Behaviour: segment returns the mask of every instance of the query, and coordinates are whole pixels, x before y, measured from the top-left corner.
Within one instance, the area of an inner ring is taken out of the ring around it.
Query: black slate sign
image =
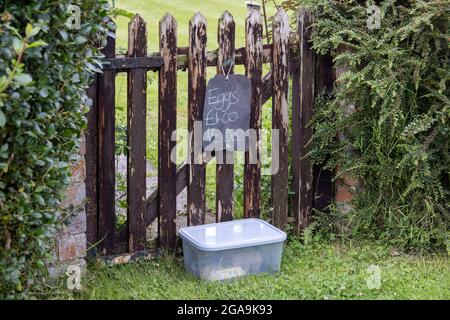
[[[250,115],[251,81],[243,75],[229,75],[227,79],[226,75],[218,74],[208,82],[205,96],[202,127],[203,131],[203,148],[211,150],[248,151],[248,141],[239,137],[243,137],[243,135],[237,135],[232,133],[241,132],[245,132],[249,129]],[[221,136],[216,134],[220,132]]]

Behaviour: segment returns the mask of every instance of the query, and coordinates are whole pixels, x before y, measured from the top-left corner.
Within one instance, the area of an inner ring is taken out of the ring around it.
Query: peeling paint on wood
[[[233,219],[233,200],[234,178],[234,165],[231,163],[224,163],[229,159],[233,159],[234,152],[230,151],[223,151],[222,157],[224,164],[217,164],[216,169],[216,221],[219,222],[229,221]],[[223,74],[222,67],[225,61],[232,59],[234,62],[235,56],[235,23],[232,15],[226,10],[219,19],[218,28],[218,43],[219,47],[217,65],[217,74]],[[234,66],[232,64],[224,67],[225,72],[234,73]]]
[[[128,245],[128,249],[130,253],[143,250],[146,243],[146,229],[144,216],[146,207],[145,199],[146,191],[146,100],[147,70],[143,68],[136,68],[128,71],[128,122],[127,135],[129,151],[127,169],[127,214],[128,234],[129,238]],[[128,47],[128,56],[133,57],[141,57],[146,55],[147,51],[147,31],[145,21],[137,14],[129,24],[128,35],[129,40]]]
[[[290,32],[289,23],[289,18],[283,9],[279,9],[273,20],[273,59],[272,66],[273,88],[273,112],[272,120],[274,129],[278,130],[279,134],[278,148],[275,140],[272,143],[272,152],[277,152],[279,161],[279,169],[272,177],[272,191],[273,221],[274,225],[284,230],[287,224],[288,206],[288,142],[289,144],[288,129],[289,122],[288,111],[289,69],[289,36]]]
[[[98,221],[97,206],[98,200],[97,187],[98,179],[97,174],[98,168],[97,164],[98,154],[98,117],[97,94],[97,75],[94,75],[94,79],[87,91],[88,97],[93,101],[87,116],[88,120],[86,134],[85,132],[86,144],[86,152],[85,156],[86,166],[86,177],[85,181],[86,187],[86,197],[87,199],[85,209],[86,207],[87,231],[86,229],[87,248],[91,248],[98,240]],[[95,250],[93,247],[88,254],[90,256],[95,254]]]
[[[171,153],[175,146],[175,142],[171,140],[172,133],[176,128],[176,107],[177,85],[177,25],[176,21],[170,14],[166,14],[160,22],[160,54],[164,61],[164,65],[159,72],[159,111],[158,126],[159,124],[158,159],[159,217],[159,241],[161,246],[167,250],[171,251],[175,249],[176,245],[176,164],[171,161]]]
[[[206,45],[207,41],[206,28],[206,18],[200,13],[196,13],[189,23],[189,40],[188,63],[188,131],[193,133],[195,121],[202,121],[203,113],[203,104],[206,88]],[[190,148],[191,163],[189,166],[190,179],[189,180],[187,196],[188,224],[196,225],[203,224],[205,220],[206,204],[205,186],[206,170],[206,164],[202,161],[198,164],[197,159],[202,158],[202,154],[201,149],[194,148],[194,138],[197,140],[196,145],[202,146],[202,136],[195,136],[191,135]]]
[[[299,55],[300,67],[297,76],[294,77],[294,90],[298,92],[293,103],[293,126],[294,130],[293,135],[293,175],[294,173],[293,185],[294,194],[293,201],[293,213],[295,220],[295,230],[298,234],[310,224],[312,212],[314,192],[312,187],[313,181],[313,166],[311,160],[307,155],[309,151],[309,145],[312,134],[312,128],[308,126],[313,114],[314,94],[315,72],[315,56],[310,42],[312,30],[313,18],[309,11],[302,8],[298,10],[297,21],[297,34],[299,42]]]
[[[246,76],[251,80],[252,86],[251,104],[250,127],[256,130],[258,142],[260,140],[261,118],[262,75],[263,51],[262,24],[262,19],[260,13],[255,10],[251,10],[246,20]],[[256,154],[251,154],[247,151],[245,155],[244,178],[244,218],[260,217],[260,178],[261,174],[260,161],[260,148],[258,143],[256,150]],[[256,164],[250,164],[255,162],[256,159]]]
[[[98,169],[98,240],[103,239],[99,244],[99,250],[101,254],[112,254],[114,249],[115,215],[115,164],[114,160],[115,154],[115,71],[104,70],[103,74],[98,75]],[[103,50],[105,57],[110,58],[114,57],[115,53],[115,39],[112,37],[108,37],[106,46]]]

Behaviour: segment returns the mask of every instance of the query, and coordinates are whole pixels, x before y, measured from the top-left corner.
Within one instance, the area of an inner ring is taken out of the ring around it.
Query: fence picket
[[[128,119],[127,123],[128,133],[128,144],[129,150],[127,170],[127,200],[128,248],[130,253],[144,249],[146,241],[146,229],[144,217],[146,205],[146,104],[147,70],[143,68],[135,68],[128,71]],[[147,52],[147,33],[145,21],[137,14],[129,24],[128,29],[128,56],[135,57],[146,56]]]
[[[297,129],[293,136],[293,143],[296,147],[293,150],[294,184],[294,197],[293,210],[295,221],[295,231],[299,232],[305,229],[309,224],[312,212],[314,191],[313,188],[313,167],[310,158],[306,155],[309,151],[309,142],[312,136],[312,128],[308,126],[313,114],[315,70],[315,56],[312,48],[310,42],[313,20],[309,11],[302,8],[298,10],[297,23],[297,28],[299,43],[299,75],[298,82],[295,84],[299,93],[299,99],[293,111],[293,127]]]
[[[289,16],[280,8],[274,18],[273,33],[273,51],[272,64],[273,86],[273,105],[272,128],[278,130],[278,141],[272,141],[272,153],[278,153],[278,171],[272,175],[272,191],[273,221],[274,225],[280,228],[285,228],[287,222],[288,204],[288,129],[289,122],[288,109],[289,69],[289,35],[290,31],[289,24]]]
[[[249,14],[246,20],[246,75],[251,81],[252,85],[251,104],[250,127],[255,130],[258,142],[260,138],[261,118],[262,73],[263,53],[262,20],[260,13],[256,10],[250,10]],[[249,151],[245,155],[244,178],[244,218],[255,217],[259,217],[260,213],[260,179],[261,173],[260,164],[259,143],[256,144],[256,154],[250,152],[255,149],[250,146]]]
[[[219,222],[229,221],[233,219],[233,200],[234,178],[234,166],[232,160],[235,152],[229,151],[223,151],[222,156],[223,164],[217,164],[216,169],[216,221]],[[226,10],[219,19],[218,28],[218,46],[219,44],[217,67],[217,74],[223,74],[222,67],[225,61],[232,59],[234,62],[235,54],[235,23],[232,15]],[[229,64],[228,66],[224,66],[224,70],[230,74],[234,72],[234,64]]]
[[[172,133],[176,128],[176,106],[177,84],[177,22],[170,14],[166,14],[159,24],[160,40],[160,53],[164,63],[163,67],[159,70],[159,113],[158,170],[159,203],[160,239],[160,245],[164,248],[170,250],[174,250],[176,245],[176,166],[175,159],[171,159],[171,153],[175,146],[175,141],[171,141]]]
[[[85,206],[87,223],[86,224],[86,230],[87,246],[90,250],[89,255],[95,255],[94,248],[91,246],[96,243],[98,238],[97,232],[98,230],[98,222],[97,205],[98,201],[97,190],[97,185],[98,181],[97,176],[98,129],[97,85],[97,75],[94,75],[94,78],[87,91],[88,97],[93,101],[89,111],[87,114],[87,128],[85,133],[86,145],[86,152],[85,156],[86,166],[86,177],[85,181],[86,187],[86,196],[87,200]]]
[[[99,179],[98,188],[98,238],[103,240],[99,245],[101,254],[113,254],[114,246],[115,214],[115,71],[104,70],[104,72],[98,76],[98,116],[99,126],[98,167],[98,175]],[[105,57],[110,58],[115,57],[115,38],[108,37],[106,46],[103,50]]]
[[[196,13],[189,23],[189,38],[188,65],[188,131],[193,133],[195,121],[202,121],[204,99],[206,88],[206,69],[207,65],[206,56],[206,44],[207,40],[206,31],[206,18],[200,13]],[[191,162],[189,166],[190,172],[190,183],[188,184],[187,199],[188,225],[195,225],[204,224],[205,219],[206,203],[205,188],[206,166],[202,158],[202,153],[201,148],[194,148],[194,139],[196,139],[195,144],[201,147],[202,143],[202,135],[191,135],[190,148],[190,152]]]

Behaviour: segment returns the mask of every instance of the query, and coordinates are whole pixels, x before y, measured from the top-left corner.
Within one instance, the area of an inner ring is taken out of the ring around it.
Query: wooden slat
[[[272,181],[273,224],[278,227],[284,229],[287,223],[288,203],[288,130],[289,123],[288,108],[289,70],[289,34],[290,32],[288,15],[280,8],[274,18],[273,29],[273,61],[272,65],[273,81],[273,129],[278,130],[278,141],[272,141],[272,155],[278,158],[278,172],[273,172]]]
[[[300,68],[296,86],[299,92],[298,100],[295,104],[295,117],[293,117],[293,127],[297,128],[293,136],[293,144],[297,145],[293,150],[294,184],[294,194],[293,212],[295,220],[295,226],[294,230],[299,233],[307,227],[310,222],[313,205],[313,168],[311,160],[307,155],[309,151],[309,145],[312,134],[312,128],[308,126],[313,114],[315,74],[315,55],[311,46],[310,40],[312,30],[313,18],[308,10],[302,8],[298,10],[297,23],[297,28],[299,43],[299,54]]]
[[[106,70],[98,76],[98,176],[98,239],[103,241],[99,244],[100,252],[104,255],[113,253],[114,245],[115,213],[115,113],[115,72]],[[108,37],[106,46],[103,50],[105,57],[110,58],[115,56],[115,39],[112,37]]]
[[[271,71],[270,69],[264,77],[263,76],[262,96],[262,100],[261,102],[263,106],[273,95],[272,69]],[[291,76],[294,77],[296,73],[298,73],[299,68],[298,70],[297,58],[292,54],[297,54],[292,52],[290,54],[290,68],[289,66]]]
[[[148,56],[140,57],[122,56],[118,56],[115,58],[107,59],[103,59],[103,70],[115,70],[116,72],[125,71],[136,68],[144,68],[148,70],[156,70],[163,65],[163,59],[159,56]]]
[[[187,69],[188,60],[187,53],[187,48],[180,47],[178,50],[178,58],[177,56],[178,69],[184,70]],[[246,47],[243,47],[235,49],[235,65],[246,65],[247,58]],[[217,66],[218,62],[218,50],[213,51],[208,51],[206,55],[207,62],[207,66]],[[271,45],[263,45],[262,54],[262,59],[264,63],[271,63]]]
[[[146,107],[147,71],[144,67],[128,70],[128,100],[127,134],[129,151],[127,169],[127,212],[128,234],[128,249],[130,253],[144,249],[146,241],[146,228],[144,218],[146,207]],[[131,57],[145,56],[147,52],[147,33],[145,21],[137,14],[129,24],[128,29],[128,55]]]
[[[133,58],[122,55],[118,55],[114,58],[106,58],[102,60],[104,64],[102,69],[109,70],[114,70],[117,72],[125,72],[130,69],[139,68],[145,68],[148,70],[157,70],[165,64],[159,53],[150,53],[146,56]],[[182,70],[187,70],[188,66],[188,55],[189,47],[177,47],[177,69]],[[235,49],[235,65],[246,65],[246,47]],[[206,62],[208,67],[217,66],[218,62],[218,50],[206,52]],[[263,63],[271,63],[271,45],[263,44]]]
[[[198,120],[201,124],[203,113],[203,106],[206,87],[206,45],[207,41],[206,30],[206,20],[204,16],[198,13],[189,21],[188,84],[188,132],[194,132],[194,123]],[[191,135],[190,148],[191,163],[189,164],[190,178],[187,191],[187,203],[188,225],[195,225],[204,224],[205,219],[206,203],[205,188],[206,166],[203,162],[202,155],[202,136],[200,131],[200,134]]]
[[[260,138],[261,118],[262,68],[263,56],[262,22],[260,13],[255,10],[251,10],[246,20],[246,75],[251,81],[252,85],[251,104],[250,128],[256,130],[258,142]],[[244,178],[244,218],[255,217],[259,217],[260,213],[260,178],[261,174],[260,165],[260,158],[259,143],[255,146],[250,146],[249,151],[245,155]]]
[[[159,149],[158,158],[159,217],[160,221],[160,245],[167,250],[174,250],[176,245],[176,164],[171,157],[171,153],[175,146],[175,141],[171,140],[172,133],[176,128],[177,63],[177,37],[176,39],[177,25],[176,21],[170,14],[166,14],[159,24],[160,40],[160,53],[165,63],[159,73],[159,136],[158,147]]]
[[[158,192],[156,189],[147,199],[146,211],[145,220],[146,226],[149,226],[158,216]],[[187,164],[184,164],[179,167],[177,171],[176,184],[176,195],[180,194],[183,190],[187,187],[189,178],[189,169]]]
[[[291,162],[292,180],[292,184],[291,189],[293,193],[292,200],[292,217],[298,215],[300,199],[300,184],[299,179],[300,171],[300,102],[300,69],[298,68],[292,75],[292,138],[291,142],[292,158]],[[294,217],[294,222],[294,224],[296,220]]]
[[[97,93],[97,75],[94,75],[93,81],[87,91],[88,97],[92,100],[92,104],[88,113],[87,114],[87,129],[85,133],[86,147],[85,161],[86,163],[86,177],[85,181],[86,187],[86,196],[87,200],[85,206],[87,222],[86,228],[87,248],[89,248],[97,242],[98,238],[97,234],[98,228],[97,204],[98,200],[97,195],[97,170],[98,126],[97,128],[98,120]],[[95,248],[89,251],[89,255],[95,255]]]
[[[262,94],[262,98],[261,102],[263,106],[273,95],[273,89],[272,74],[272,70],[271,70],[263,77]]]
[[[147,199],[146,211],[145,220],[147,226],[151,224],[157,218],[158,212],[158,196],[157,198],[158,191],[154,191]],[[178,195],[186,188],[189,183],[189,168],[188,164],[184,163],[177,169],[176,178],[176,194]],[[208,156],[203,159],[206,165],[214,158]]]
[[[216,221],[219,222],[229,221],[233,219],[233,200],[234,178],[234,171],[233,158],[234,152],[230,151],[222,151],[222,164],[217,164],[216,169]],[[224,62],[230,59],[234,60],[235,46],[235,23],[232,15],[227,11],[225,11],[220,18],[218,24],[218,43],[219,49],[218,54],[217,71],[218,75],[223,73],[222,68]],[[224,67],[224,69],[227,73],[229,69],[231,75],[234,69],[232,64]]]

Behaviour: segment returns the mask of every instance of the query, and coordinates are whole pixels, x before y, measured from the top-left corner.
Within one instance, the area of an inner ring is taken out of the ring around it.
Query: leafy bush
[[[381,29],[370,30],[366,24],[368,16],[366,2],[350,0],[346,1],[321,1],[310,1],[316,20],[313,40],[316,51],[322,54],[332,50],[336,66],[344,66],[347,70],[337,83],[332,97],[322,97],[317,104],[315,117],[312,124],[315,130],[312,153],[315,161],[333,170],[339,163],[341,173],[348,173],[362,182],[361,192],[356,194],[353,202],[354,210],[347,214],[332,209],[333,224],[345,223],[352,235],[364,237],[379,237],[391,240],[398,245],[409,248],[422,248],[443,247],[449,235],[450,209],[450,145],[449,34],[450,5],[448,1],[378,1],[381,11]],[[354,104],[355,113],[346,112],[342,106]],[[346,140],[335,139],[339,133],[346,133]],[[338,47],[348,48],[342,51]]]
[[[108,5],[106,0],[88,0],[72,1],[81,8],[80,29],[65,26],[72,13],[68,11],[68,2],[63,0],[23,1],[3,1],[0,5],[0,221],[0,299],[26,297],[36,289],[37,280],[45,269],[44,264],[52,250],[52,241],[62,214],[59,208],[70,174],[70,164],[79,147],[80,133],[85,126],[85,113],[88,109],[89,103],[85,90],[89,82],[90,73],[100,69],[98,45],[104,43],[108,25],[107,20]]]

